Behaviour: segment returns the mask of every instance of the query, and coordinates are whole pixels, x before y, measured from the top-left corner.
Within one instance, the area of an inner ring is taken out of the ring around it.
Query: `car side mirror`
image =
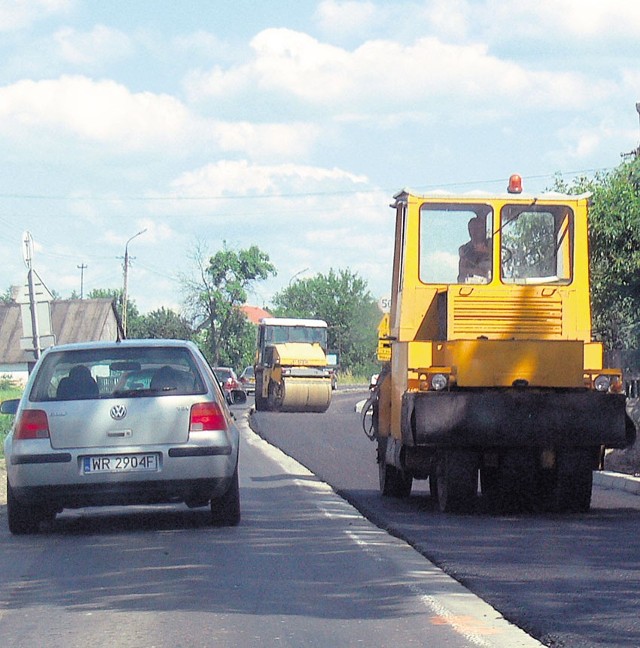
[[[239,389],[235,389],[230,391],[230,398],[231,404],[241,404],[246,403],[247,399],[246,391]]]
[[[3,401],[0,405],[0,413],[4,414],[15,415],[17,410],[20,399],[8,399],[10,400]]]

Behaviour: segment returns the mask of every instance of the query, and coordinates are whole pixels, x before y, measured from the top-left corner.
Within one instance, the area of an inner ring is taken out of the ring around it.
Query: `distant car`
[[[62,509],[95,506],[184,502],[190,507],[210,506],[212,523],[236,526],[240,519],[240,496],[238,482],[239,434],[219,384],[205,359],[193,343],[177,340],[129,340],[116,343],[100,342],[61,345],[47,348],[33,370],[21,399],[2,402],[0,412],[16,416],[4,445],[7,470],[7,517],[10,531],[15,534],[36,533],[41,521],[52,520]]]
[[[226,392],[230,394],[234,391],[243,390],[242,385],[233,369],[229,367],[213,367],[214,373]]]
[[[255,375],[253,366],[247,366],[240,375],[239,380],[242,385],[244,389],[247,393],[255,393]]]

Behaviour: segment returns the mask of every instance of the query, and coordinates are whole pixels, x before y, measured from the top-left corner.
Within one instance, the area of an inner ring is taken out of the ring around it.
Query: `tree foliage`
[[[115,301],[116,312],[122,323],[123,289],[119,288],[98,288],[90,291],[87,295],[87,299],[111,299]],[[134,300],[127,298],[127,320],[129,332],[131,328],[140,316],[140,313]]]
[[[592,206],[590,210],[590,266],[591,270],[593,326],[594,334],[603,341],[607,349],[640,348],[640,243],[640,158],[624,162],[611,172],[598,174],[591,179],[584,177],[578,178],[570,186],[557,177],[555,188],[573,193],[592,192]]]
[[[379,308],[368,290],[367,282],[348,269],[335,272],[332,268],[327,275],[319,274],[311,278],[298,280],[274,296],[274,314],[281,317],[295,317],[324,319],[328,325],[328,342],[330,350],[338,350],[341,368],[360,375],[367,375],[376,371],[378,366],[375,358],[377,343],[377,328],[381,315]]]
[[[191,340],[193,337],[193,331],[187,319],[171,310],[162,307],[145,315],[141,315],[129,321],[127,334],[129,338],[178,339]]]
[[[248,290],[256,283],[276,274],[275,268],[271,263],[268,256],[255,245],[243,250],[231,250],[223,241],[223,248],[207,260],[201,245],[197,246],[194,258],[198,268],[198,279],[185,278],[185,301],[196,325],[197,341],[213,366],[226,365],[238,368],[251,362],[255,342],[255,331],[239,308],[246,303]]]

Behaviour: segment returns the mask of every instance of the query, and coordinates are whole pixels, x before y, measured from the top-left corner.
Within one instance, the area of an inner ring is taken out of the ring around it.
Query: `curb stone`
[[[606,489],[612,489],[624,491],[636,495],[640,495],[640,477],[606,471],[594,471],[593,476],[593,484]]]

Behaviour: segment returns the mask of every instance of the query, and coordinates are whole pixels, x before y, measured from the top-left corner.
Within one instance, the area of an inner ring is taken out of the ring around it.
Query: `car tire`
[[[34,508],[24,505],[16,498],[12,488],[7,478],[7,508],[8,526],[11,533],[15,535],[23,535],[36,533],[39,529],[39,519]]]
[[[211,521],[214,526],[237,526],[241,519],[238,468],[237,463],[229,486],[226,492],[220,498],[211,498]]]

